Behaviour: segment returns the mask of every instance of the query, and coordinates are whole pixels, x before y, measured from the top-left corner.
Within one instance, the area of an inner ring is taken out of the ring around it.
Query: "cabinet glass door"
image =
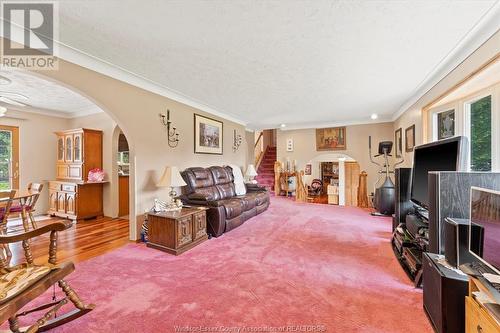
[[[74,142],[74,153],[73,160],[76,162],[81,162],[82,160],[82,138],[81,134],[75,134],[73,144]]]
[[[62,137],[58,137],[57,150],[57,156],[58,161],[64,162],[64,138]]]
[[[65,159],[67,162],[71,162],[73,157],[72,158],[73,152],[73,141],[72,136],[68,136],[65,138],[66,146],[66,154]]]

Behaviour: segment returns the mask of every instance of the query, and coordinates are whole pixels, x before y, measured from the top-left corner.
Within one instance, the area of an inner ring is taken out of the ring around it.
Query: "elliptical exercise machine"
[[[394,213],[396,196],[395,193],[395,186],[389,174],[394,174],[394,170],[396,166],[404,162],[404,159],[394,164],[393,169],[390,170],[389,157],[392,157],[391,153],[393,145],[393,141],[383,141],[379,142],[378,153],[377,155],[372,156],[371,147],[371,136],[369,136],[369,151],[370,161],[381,168],[378,172],[380,176],[374,184],[373,207],[378,211],[370,214],[374,216],[390,216]],[[383,156],[383,164],[377,163],[374,158]],[[378,187],[382,179],[384,179],[383,183]]]

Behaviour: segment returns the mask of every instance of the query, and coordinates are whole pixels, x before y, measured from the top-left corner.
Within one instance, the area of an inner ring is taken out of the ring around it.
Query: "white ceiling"
[[[254,128],[271,128],[285,122],[288,126],[317,126],[334,123],[366,123],[373,112],[379,114],[379,120],[388,120],[407,102],[443,61],[490,9],[496,1],[233,1],[159,1],[117,0],[95,1],[68,0],[60,2],[60,39],[62,43],[110,63],[198,103],[243,122]]]
[[[46,80],[25,71],[17,70],[0,70],[0,76],[7,78],[12,82],[0,85],[0,96],[4,95],[10,97],[11,93],[25,95],[28,99],[12,97],[15,100],[21,102],[27,106],[15,106],[2,102],[0,104],[10,109],[21,111],[38,113],[61,117],[69,118],[101,112],[103,112],[100,108],[88,99],[57,83]]]

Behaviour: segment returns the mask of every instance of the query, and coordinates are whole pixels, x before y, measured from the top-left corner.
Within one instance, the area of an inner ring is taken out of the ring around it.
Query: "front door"
[[[0,125],[0,190],[19,189],[19,127]]]

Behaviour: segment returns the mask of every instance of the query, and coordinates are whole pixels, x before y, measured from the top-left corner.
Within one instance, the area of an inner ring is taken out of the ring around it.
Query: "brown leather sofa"
[[[208,168],[194,167],[184,170],[181,174],[187,184],[181,197],[182,201],[188,205],[192,205],[205,206],[209,208],[207,212],[207,230],[210,235],[217,237],[239,226],[250,218],[263,212],[269,207],[270,201],[268,191],[263,187],[256,185],[247,185],[247,192],[245,195],[237,196],[235,191],[234,178],[231,167],[224,167],[214,166]]]

